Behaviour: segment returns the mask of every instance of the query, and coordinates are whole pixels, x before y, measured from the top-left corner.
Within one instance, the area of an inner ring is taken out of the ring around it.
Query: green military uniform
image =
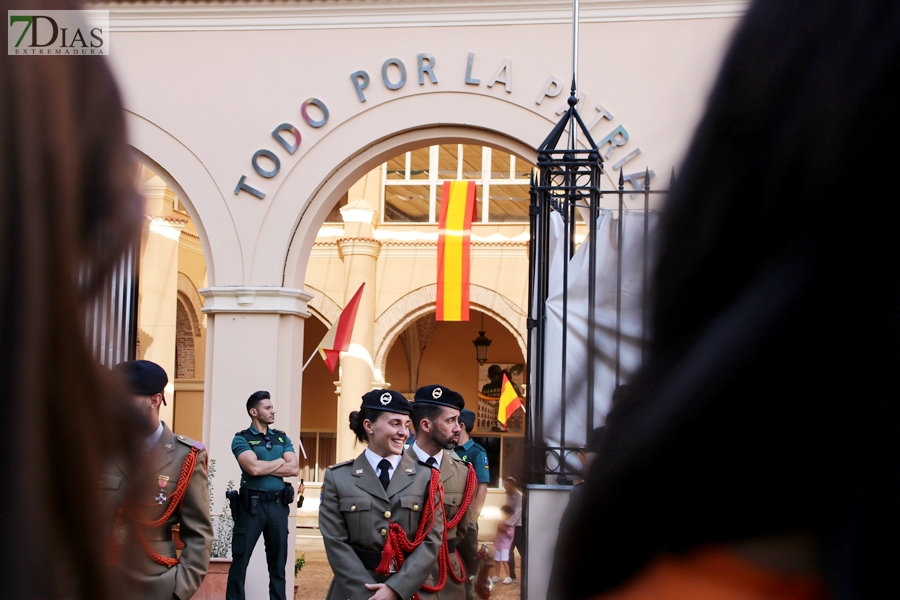
[[[477,548],[477,530],[473,504],[477,485],[471,491],[466,513],[456,527],[445,531],[448,542],[449,566],[457,578],[468,577],[460,562],[460,557],[464,564],[474,564]],[[464,502],[469,466],[452,451],[443,450],[443,457],[441,461],[441,482],[444,489],[444,512],[445,524],[455,519]],[[444,600],[466,600],[465,581],[457,583],[448,573],[443,588],[435,594],[437,599]],[[436,563],[432,576],[436,581],[440,572]],[[413,460],[419,459],[411,447],[407,452]]]
[[[261,534],[264,538],[269,578],[269,597],[274,600],[286,600],[286,575],[289,507],[282,501],[285,484],[282,477],[274,475],[253,476],[242,470],[241,483],[242,502],[234,523],[232,542],[232,565],[229,571],[226,594],[226,600],[244,600],[246,571],[254,548]],[[293,444],[285,432],[269,427],[265,436],[251,424],[248,429],[234,435],[232,446],[232,451],[235,457],[247,451],[253,451],[260,461],[270,461],[282,458],[285,453],[294,451]],[[258,501],[255,514],[250,513],[248,496],[256,492]]]
[[[319,510],[319,527],[324,539],[326,553],[334,576],[327,595],[328,600],[357,600],[370,598],[374,592],[366,588],[364,584],[385,583],[406,600],[419,591],[423,584],[432,585],[431,572],[441,546],[444,526],[444,518],[437,493],[432,500],[436,504],[433,526],[423,542],[407,557],[398,571],[386,577],[375,573],[378,558],[383,550],[390,523],[398,523],[410,539],[414,538],[429,493],[432,468],[405,453],[385,490],[364,453],[356,459],[329,467],[325,474],[322,503]],[[419,592],[422,599],[433,598],[430,594]]]
[[[206,450],[202,444],[184,436],[176,435],[163,423],[162,435],[149,451],[146,463],[146,474],[137,482],[130,482],[131,475],[115,461],[108,466],[104,482],[107,494],[107,505],[116,510],[123,505],[127,492],[133,484],[136,488],[136,505],[130,505],[130,511],[148,521],[158,520],[168,509],[177,485],[182,468],[193,447],[198,449],[196,461],[187,484],[181,505],[160,527],[152,528],[133,524],[134,520],[127,520],[114,534],[120,543],[120,566],[124,571],[129,600],[169,600],[174,596],[182,600],[192,597],[199,587],[208,569],[213,530],[209,509],[209,494]],[[176,566],[167,566],[156,561],[141,546],[137,537],[142,534],[154,552],[165,558],[176,558],[176,551],[172,535],[172,527],[179,524],[179,537],[185,545]],[[135,532],[133,527],[140,527],[140,532]]]

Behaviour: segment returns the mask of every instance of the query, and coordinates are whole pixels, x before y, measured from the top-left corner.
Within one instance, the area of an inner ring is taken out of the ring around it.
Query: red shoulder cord
[[[474,499],[477,482],[475,471],[471,464],[467,464],[468,468],[467,479],[462,503],[454,518],[445,523],[441,550],[438,559],[440,564],[439,581],[433,586],[423,586],[423,590],[430,593],[440,591],[444,587],[446,580],[446,575],[449,574],[450,578],[457,583],[463,583],[466,579],[466,573],[464,565],[458,554],[458,550],[454,550],[461,573],[458,578],[450,566],[449,557],[449,551],[447,539],[448,532],[458,526],[464,517],[471,503]]]
[[[161,517],[152,521],[146,518],[140,509],[134,509],[127,500],[118,512],[114,531],[120,528],[126,515],[132,518],[138,526],[133,528],[136,533],[136,537],[139,543],[148,556],[156,562],[170,567],[178,564],[179,558],[163,557],[152,548],[142,529],[147,528],[157,528],[164,525],[176,510],[180,510],[193,471],[196,465],[199,453],[199,448],[192,447],[182,466],[175,489],[169,497],[169,505]],[[140,503],[145,506],[154,506],[154,503]]]
[[[398,572],[401,567],[407,555],[416,549],[425,539],[433,527],[435,515],[435,496],[439,496],[439,502],[443,505],[443,488],[440,483],[440,470],[433,469],[429,486],[428,497],[424,504],[422,514],[414,538],[410,540],[399,524],[389,521],[389,528],[386,538],[381,560],[375,571],[383,576],[389,576],[392,562]],[[418,594],[413,594],[413,600],[419,600]],[[441,565],[443,579],[443,564]]]

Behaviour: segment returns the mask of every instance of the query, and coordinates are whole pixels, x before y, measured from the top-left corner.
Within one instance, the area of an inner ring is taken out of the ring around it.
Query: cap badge
[[[380,397],[380,402],[383,406],[387,406],[391,402],[392,398],[391,394],[388,392],[384,392]]]
[[[442,388],[438,387],[432,391],[432,398],[436,400],[440,398],[443,394],[443,392]]]

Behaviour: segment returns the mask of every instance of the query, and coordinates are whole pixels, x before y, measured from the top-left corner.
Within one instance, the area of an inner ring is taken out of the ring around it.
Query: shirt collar
[[[427,462],[427,459],[432,456],[428,454],[423,450],[419,447],[417,441],[413,443],[412,447],[417,456],[421,462]],[[443,451],[440,451],[432,457],[435,459],[435,466],[440,469],[443,456]]]
[[[393,474],[402,459],[402,455],[392,455],[388,457],[382,457],[373,452],[367,447],[364,452],[365,457],[371,466],[377,476],[379,469],[378,465],[382,459],[387,460],[391,463],[391,467],[389,471],[389,475]]]
[[[148,448],[154,447],[159,440],[163,432],[164,428],[163,422],[160,420],[158,427],[153,434],[146,438],[145,442]]]

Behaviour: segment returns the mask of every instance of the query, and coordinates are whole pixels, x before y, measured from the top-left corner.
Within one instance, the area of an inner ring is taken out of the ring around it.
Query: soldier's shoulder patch
[[[205,449],[205,446],[200,442],[186,436],[180,435],[176,435],[175,437],[178,441],[187,446],[192,447],[197,447],[199,451]]]
[[[355,461],[353,460],[348,460],[326,467],[329,469],[333,469],[346,466],[351,464]]]

